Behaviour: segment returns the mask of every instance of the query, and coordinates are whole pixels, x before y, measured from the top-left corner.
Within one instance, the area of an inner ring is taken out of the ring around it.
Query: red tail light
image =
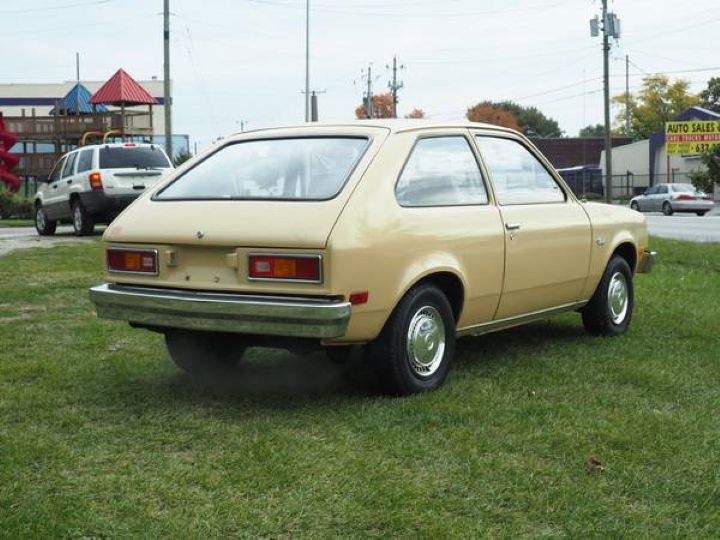
[[[148,250],[111,248],[107,252],[107,267],[110,272],[121,272],[145,274],[154,275],[158,275],[158,251],[153,249]]]
[[[93,172],[88,177],[92,190],[96,191],[103,190],[103,186],[100,172]]]
[[[249,258],[248,275],[250,280],[265,280],[296,281],[318,283],[322,282],[321,263],[321,255],[300,255],[296,256],[288,255],[250,254]]]
[[[673,198],[675,200],[695,200],[695,196],[686,194],[677,194],[679,195],[674,195]]]

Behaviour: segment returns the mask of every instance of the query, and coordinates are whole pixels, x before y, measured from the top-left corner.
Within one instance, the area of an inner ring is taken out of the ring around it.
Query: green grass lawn
[[[0,219],[0,228],[5,228],[28,227],[33,227],[35,222],[31,219]]]
[[[64,246],[48,250],[19,250],[0,258],[0,538],[154,537],[383,538],[649,537],[718,538],[720,527],[720,245],[652,240],[661,257],[652,273],[636,279],[636,310],[629,334],[618,338],[593,338],[583,333],[578,315],[570,314],[512,331],[459,341],[456,365],[441,391],[405,399],[379,398],[366,389],[368,375],[358,358],[341,368],[318,354],[303,358],[283,352],[251,350],[237,377],[214,389],[197,387],[169,362],[160,336],[95,317],[86,289],[101,281],[98,243]]]

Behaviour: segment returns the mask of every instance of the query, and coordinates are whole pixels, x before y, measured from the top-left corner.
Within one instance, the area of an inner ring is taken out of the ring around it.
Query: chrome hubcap
[[[442,318],[438,310],[431,306],[425,306],[416,311],[411,320],[408,329],[406,350],[411,369],[419,376],[428,377],[434,374],[441,364],[444,355],[445,345],[445,330]]]
[[[73,213],[73,218],[74,228],[78,231],[82,229],[82,216],[79,207],[76,206]]]
[[[615,325],[622,323],[626,316],[629,302],[627,281],[624,275],[617,271],[611,278],[608,289],[608,304],[612,321]]]
[[[36,215],[36,220],[37,228],[41,230],[45,228],[45,223],[44,214],[42,209],[38,208]]]

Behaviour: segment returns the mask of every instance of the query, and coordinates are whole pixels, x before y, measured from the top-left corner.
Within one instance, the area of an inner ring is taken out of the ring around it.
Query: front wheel
[[[702,217],[706,214],[706,211],[698,211],[696,212],[697,216]]]
[[[639,204],[635,201],[632,201],[630,207],[632,210],[637,211],[639,212],[640,210]]]
[[[92,218],[88,213],[83,204],[78,199],[72,203],[73,228],[76,236],[84,236],[92,234],[94,227],[94,222]]]
[[[57,222],[49,219],[42,205],[38,203],[36,206],[35,221],[35,226],[39,235],[46,236],[50,236],[54,234],[57,226]]]
[[[209,332],[172,330],[165,333],[166,346],[173,361],[180,369],[193,376],[225,376],[232,372],[244,354],[246,348],[241,336],[230,334],[221,334]]]
[[[634,303],[634,293],[632,272],[627,262],[622,257],[615,255],[608,264],[600,282],[591,300],[582,310],[582,321],[587,332],[596,335],[616,335],[624,333],[629,326],[633,311]]]
[[[673,215],[673,210],[671,204],[667,201],[663,203],[662,208],[662,212],[665,216],[669,216]]]
[[[434,285],[420,284],[409,291],[398,304],[378,337],[367,346],[367,354],[374,367],[382,390],[389,394],[402,396],[436,389],[443,384],[454,356],[456,335],[454,316],[449,302],[443,292]]]

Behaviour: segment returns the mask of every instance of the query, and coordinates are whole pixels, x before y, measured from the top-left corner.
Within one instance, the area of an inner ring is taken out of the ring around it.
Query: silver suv
[[[40,235],[54,235],[58,222],[72,222],[76,236],[92,234],[96,223],[108,223],[144,191],[173,169],[172,164],[162,148],[156,144],[123,143],[83,146],[66,154],[60,159],[35,195],[35,226]]]

